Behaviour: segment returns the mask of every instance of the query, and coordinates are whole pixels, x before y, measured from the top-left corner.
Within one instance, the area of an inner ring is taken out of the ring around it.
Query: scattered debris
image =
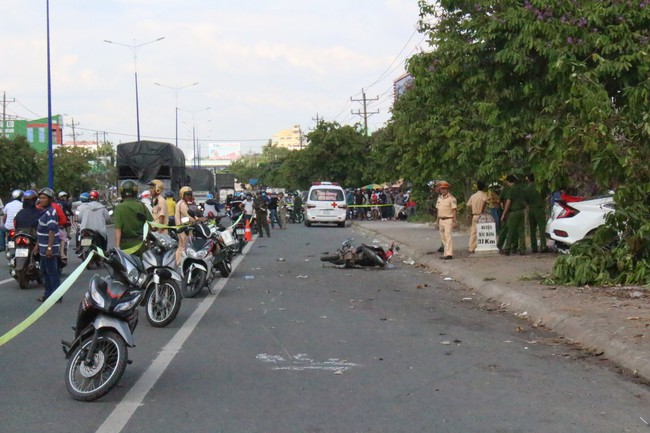
[[[526,317],[528,316],[528,312],[526,311],[519,313],[514,313],[515,316],[520,317]]]
[[[471,297],[464,297],[461,299],[461,303],[462,302],[472,301],[474,299]]]
[[[634,291],[630,293],[630,297],[633,298],[640,298],[644,297],[644,294],[642,292],[638,291]]]
[[[404,260],[403,263],[409,265],[414,265],[415,263],[416,262],[412,259],[406,259],[408,260]]]
[[[429,284],[424,283],[426,284],[419,284],[415,287],[418,289],[422,289],[430,286],[427,285]]]
[[[255,277],[252,275],[245,275],[243,278],[246,280],[253,280]]]
[[[306,275],[299,275],[295,278],[308,278],[308,276]]]
[[[448,281],[453,281],[455,280],[451,277],[447,276],[448,277],[443,277],[443,280]]]
[[[448,340],[444,340],[440,342],[440,344],[445,345],[451,345],[451,341]]]
[[[278,260],[276,261],[284,261],[286,260],[282,257],[280,257],[276,259]]]

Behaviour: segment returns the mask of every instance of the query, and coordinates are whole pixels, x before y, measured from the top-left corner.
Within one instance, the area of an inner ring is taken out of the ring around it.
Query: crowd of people
[[[398,188],[379,188],[367,189],[357,188],[355,189],[348,189],[346,193],[346,200],[349,209],[348,214],[348,218],[352,220],[405,220],[410,216],[415,215],[416,205],[412,199],[410,191],[404,191]]]

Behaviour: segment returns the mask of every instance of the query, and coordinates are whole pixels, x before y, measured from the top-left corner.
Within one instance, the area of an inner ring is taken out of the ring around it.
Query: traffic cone
[[[245,231],[245,241],[252,241],[252,235],[250,225],[250,220],[248,219],[246,220]]]

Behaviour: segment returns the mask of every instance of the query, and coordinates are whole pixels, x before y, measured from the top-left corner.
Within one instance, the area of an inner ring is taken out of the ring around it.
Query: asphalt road
[[[360,432],[648,432],[650,394],[646,385],[636,383],[607,365],[562,342],[553,335],[525,321],[502,312],[499,306],[440,276],[405,264],[396,256],[393,270],[343,270],[325,266],[318,260],[322,252],[333,252],[347,236],[372,243],[350,228],[290,226],[286,231],[273,230],[271,238],[255,239],[229,279],[218,280],[213,296],[204,291],[198,298],[184,300],[178,318],[165,329],[151,328],[142,312],[134,336],[137,347],[128,350],[132,360],[117,388],[95,403],[75,402],[67,393],[64,382],[65,360],[59,341],[71,338],[78,303],[94,271],[86,271],[66,296],[31,327],[0,349],[0,432],[99,432],[321,433]],[[9,275],[4,257],[0,259],[0,334],[12,328],[39,305],[35,300],[42,292],[40,286],[21,291]]]

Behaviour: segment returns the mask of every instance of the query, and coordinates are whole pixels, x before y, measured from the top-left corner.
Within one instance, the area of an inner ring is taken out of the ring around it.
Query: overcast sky
[[[371,131],[380,127],[390,118],[393,79],[404,73],[404,60],[425,46],[421,35],[415,31],[418,14],[417,0],[236,0],[50,0],[50,23],[53,114],[63,114],[66,125],[75,122],[79,140],[94,140],[98,130],[114,143],[136,140],[136,122],[133,47],[163,37],[161,41],[142,46],[136,50],[139,94],[141,138],[175,142],[175,94],[178,94],[180,146],[188,153],[191,148],[192,124],[201,142],[241,142],[243,152],[258,151],[274,133],[298,123],[306,133],[315,126],[315,116],[348,125],[362,120],[350,112],[363,109],[361,103],[349,99],[361,99],[361,89],[365,87],[367,98],[380,98],[369,103],[368,110],[381,112],[368,118]],[[0,70],[0,99],[3,91],[7,94],[6,114],[30,119],[47,116],[46,21],[46,0],[0,0],[2,55]],[[64,140],[71,140],[72,127],[64,128]],[[183,86],[199,83],[176,91],[170,88]],[[105,39],[128,46],[104,43]]]

